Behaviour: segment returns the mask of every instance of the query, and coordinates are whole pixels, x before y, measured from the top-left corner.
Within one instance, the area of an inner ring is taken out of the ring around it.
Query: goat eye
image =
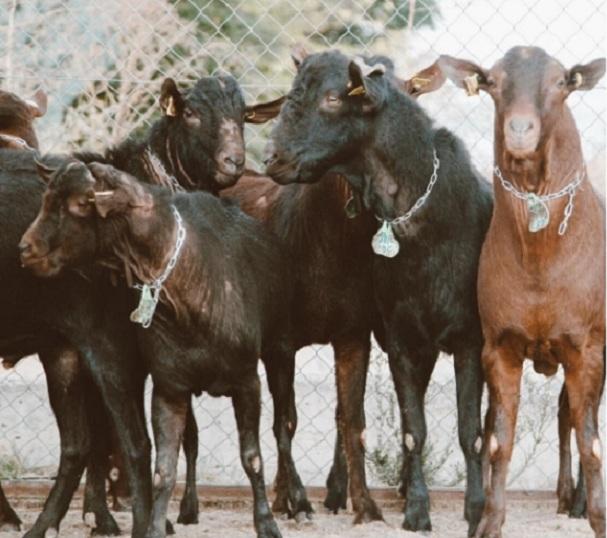
[[[335,105],[339,105],[341,103],[341,99],[338,95],[330,94],[326,96],[326,100],[328,104],[335,106]]]
[[[557,83],[557,87],[561,89],[565,87],[566,83],[567,82],[563,79],[560,79]]]
[[[183,114],[186,119],[192,118],[194,115],[191,109],[187,108],[185,108]]]

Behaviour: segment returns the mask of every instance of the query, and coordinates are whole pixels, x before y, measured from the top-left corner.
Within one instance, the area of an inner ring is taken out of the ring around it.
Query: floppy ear
[[[567,78],[567,86],[570,91],[579,90],[586,91],[592,89],[605,74],[606,64],[605,58],[598,58],[584,65],[580,64],[576,65],[569,70]]]
[[[382,83],[386,69],[385,65],[381,63],[377,63],[371,66],[367,65],[362,58],[357,57],[350,61],[348,69],[349,73],[348,94],[349,98],[363,99],[363,112],[369,112],[378,108],[383,102],[385,96]]]
[[[436,63],[445,76],[451,80],[455,85],[466,90],[468,95],[477,95],[479,90],[488,91],[487,79],[488,73],[485,69],[472,62],[456,58],[446,55],[441,55]]]
[[[432,92],[439,89],[444,84],[446,77],[443,71],[438,64],[438,60],[435,63],[424,69],[418,72],[408,80],[400,81],[402,84],[401,88],[412,97],[416,98],[423,94]]]
[[[177,87],[175,81],[171,78],[167,78],[162,82],[161,91],[159,102],[165,116],[174,117],[178,116],[182,113],[184,106],[183,98]]]
[[[28,145],[26,141],[19,137],[11,135],[5,134],[0,134],[0,148],[6,149],[29,150],[33,149]]]
[[[282,106],[287,96],[281,96],[280,98],[264,103],[260,103],[245,107],[245,122],[249,123],[260,124],[265,123],[279,115]]]
[[[95,180],[95,191],[92,200],[100,217],[105,218],[111,214],[126,214],[132,209],[136,208],[148,210],[153,206],[153,199],[135,179],[109,165],[93,162],[87,165]]]
[[[39,176],[45,183],[49,182],[52,176],[56,171],[57,169],[52,168],[48,166],[42,161],[36,159],[35,162],[37,170]]]
[[[42,89],[38,89],[34,95],[30,98],[25,100],[26,103],[33,117],[41,117],[46,113],[47,109],[47,95]]]
[[[298,43],[294,45],[291,51],[291,57],[297,70],[299,70],[302,64],[305,59],[309,54],[303,44]]]

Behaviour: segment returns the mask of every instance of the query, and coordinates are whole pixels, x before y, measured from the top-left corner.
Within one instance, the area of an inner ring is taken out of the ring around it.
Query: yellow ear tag
[[[412,85],[415,90],[419,90],[429,83],[431,79],[415,76],[410,80]]]
[[[575,88],[579,88],[583,83],[583,77],[581,73],[577,72],[576,72],[574,76],[574,86]]]
[[[364,86],[361,85],[353,89],[348,92],[348,96],[352,96],[363,95],[365,94],[365,90]]]
[[[463,79],[466,91],[469,96],[478,95],[479,91],[479,87],[478,74],[475,73]]]
[[[166,115],[171,117],[175,117],[177,115],[173,97],[171,95],[168,99],[168,103],[166,109]]]

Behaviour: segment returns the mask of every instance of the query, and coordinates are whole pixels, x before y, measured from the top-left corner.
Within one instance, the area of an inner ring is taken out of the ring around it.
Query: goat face
[[[176,165],[192,174],[209,172],[220,187],[226,187],[234,184],[244,172],[245,152],[243,132],[245,113],[245,103],[237,81],[231,76],[202,77],[185,95],[181,93],[172,79],[166,79],[162,86],[160,102],[168,123],[170,145],[178,148],[174,156],[168,158],[180,160]]]
[[[337,51],[333,51],[303,56],[299,50],[294,59],[298,71],[266,149],[266,173],[279,183],[312,182],[317,180],[334,167],[349,161],[360,154],[360,146],[370,134],[370,123],[366,120],[383,106],[392,76],[384,73],[392,69],[384,58],[369,66],[362,58],[351,59]]]
[[[486,91],[494,100],[496,111],[496,139],[503,140],[504,151],[515,159],[532,159],[550,137],[554,127],[559,121],[564,111],[566,98],[573,90],[588,90],[594,87],[605,72],[605,59],[598,59],[585,65],[577,65],[567,70],[559,61],[549,55],[542,48],[518,46],[511,49],[491,69],[485,69],[471,62],[442,55],[438,62],[446,76],[471,94],[481,90]]]
[[[71,160],[64,163],[56,170],[49,169],[43,163],[38,163],[39,174],[48,184],[39,214],[24,234],[19,245],[22,265],[28,268],[38,276],[56,276],[64,266],[81,265],[91,260],[96,250],[96,241],[95,224],[93,219],[94,179],[85,165],[78,161]]]
[[[0,90],[0,134],[17,137],[23,140],[32,148],[38,148],[38,141],[33,126],[33,120],[44,115],[47,107],[47,97],[43,90],[38,90],[31,98],[24,100],[12,93]],[[5,138],[5,147],[14,147],[7,143]]]

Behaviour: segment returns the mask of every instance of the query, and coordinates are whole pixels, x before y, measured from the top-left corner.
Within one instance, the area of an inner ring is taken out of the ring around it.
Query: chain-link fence
[[[158,116],[157,96],[164,76],[186,84],[204,74],[227,71],[237,76],[248,102],[276,97],[289,89],[293,71],[289,48],[298,40],[314,51],[335,46],[349,52],[386,54],[394,59],[398,73],[406,78],[442,53],[471,58],[488,67],[514,44],[540,45],[568,66],[604,55],[605,7],[603,0],[523,0],[504,2],[496,0],[245,0],[241,2],[222,0],[105,0],[1,0],[0,5],[0,86],[24,95],[40,86],[50,95],[49,112],[36,125],[44,151],[62,151],[82,148],[101,149],[150,124]],[[31,358],[0,374],[0,478],[52,475],[58,460],[58,436],[46,394],[44,375],[36,358]],[[313,346],[298,352],[296,390],[299,426],[293,451],[305,484],[323,485],[333,456],[335,395],[332,351],[329,347]],[[534,373],[529,364],[525,371],[516,445],[510,475],[511,486],[536,489],[555,488],[558,463],[556,415],[562,375],[547,379]],[[451,358],[440,357],[426,397],[428,436],[425,464],[430,485],[463,486],[465,465],[457,444],[455,387]],[[399,414],[385,356],[374,346],[367,385],[366,409],[369,477],[372,485],[395,485],[400,451]],[[435,120],[461,135],[479,169],[489,178],[493,155],[493,105],[487,96],[471,98],[447,83],[440,91],[419,99]],[[199,479],[201,483],[237,484],[246,482],[238,457],[236,432],[230,400],[202,396],[195,404],[200,433]],[[602,193],[605,173],[605,82],[594,91],[572,95],[569,101],[580,130],[590,177]],[[271,401],[266,389],[262,422],[263,449],[268,477],[275,471],[275,445],[271,429]],[[250,164],[256,163],[267,132],[264,128],[246,128]]]

